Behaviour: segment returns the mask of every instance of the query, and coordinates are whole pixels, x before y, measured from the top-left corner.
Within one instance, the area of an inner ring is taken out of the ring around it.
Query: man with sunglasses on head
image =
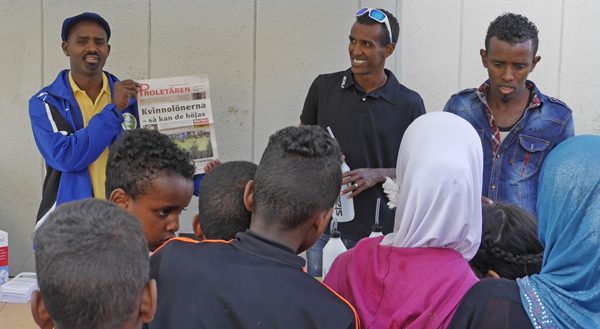
[[[382,9],[363,8],[355,14],[356,20],[351,29],[349,39],[349,51],[351,66],[347,71],[319,75],[314,81],[309,90],[300,119],[302,125],[318,125],[325,129],[330,126],[345,156],[345,161],[352,170],[343,174],[343,184],[351,184],[349,188],[342,191],[342,198],[354,198],[355,218],[349,222],[339,223],[338,228],[347,247],[351,248],[361,239],[368,236],[374,223],[377,201],[378,197],[387,200],[382,185],[387,177],[395,177],[395,169],[399,147],[404,132],[410,123],[426,112],[420,95],[400,84],[392,72],[384,68],[386,59],[393,54],[399,35],[399,24],[393,15]],[[330,237],[325,233],[314,247],[307,251],[308,265],[308,273],[314,276],[321,276],[322,249]],[[393,231],[394,213],[381,202],[380,223],[383,227],[383,234]]]
[[[63,52],[69,58],[70,68],[61,72],[52,84],[43,88],[30,99],[29,111],[35,142],[46,163],[46,177],[44,182],[42,199],[36,220],[39,226],[56,206],[68,202],[92,197],[105,199],[105,175],[109,146],[121,132],[138,126],[136,98],[138,85],[132,80],[119,81],[113,74],[102,71],[111,50],[109,43],[111,32],[108,22],[98,14],[87,12],[64,20],[61,35]]]

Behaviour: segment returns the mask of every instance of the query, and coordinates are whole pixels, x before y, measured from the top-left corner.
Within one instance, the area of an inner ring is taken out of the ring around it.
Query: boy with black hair
[[[36,268],[39,290],[32,293],[31,309],[35,321],[41,328],[48,329],[93,328],[97,329],[140,328],[144,322],[152,320],[156,307],[156,282],[149,278],[149,264],[147,246],[140,223],[135,217],[113,204],[96,199],[87,199],[65,204],[56,209],[39,228],[34,236],[37,247],[35,252]]]
[[[196,236],[201,240],[207,239],[214,240],[229,240],[234,239],[237,233],[246,231],[249,227],[252,213],[246,209],[243,200],[245,188],[248,182],[253,179],[257,169],[257,165],[247,161],[230,161],[220,165],[206,174],[199,189],[198,202],[198,213],[193,220],[193,229]]]
[[[537,188],[540,169],[547,155],[560,143],[574,135],[574,124],[571,109],[563,102],[555,98],[544,95],[528,77],[542,58],[537,55],[539,40],[537,27],[525,17],[517,14],[505,13],[490,23],[485,39],[485,49],[479,50],[482,62],[488,73],[489,79],[478,88],[466,89],[452,96],[445,106],[444,111],[456,114],[470,122],[481,136],[484,153],[484,171],[482,195],[494,202],[501,202],[521,207],[532,214],[536,215]]]
[[[194,189],[193,177],[195,168],[189,156],[165,135],[153,130],[137,129],[122,134],[110,151],[106,171],[106,196],[108,200],[119,205],[124,209],[137,216],[143,227],[150,251],[154,251],[168,240],[175,237],[175,233],[179,228],[179,215],[185,208],[190,203]]]
[[[252,215],[249,229],[243,233],[238,233],[235,240],[229,242],[221,241],[200,242],[188,239],[175,238],[164,245],[151,256],[151,277],[156,278],[160,296],[155,320],[149,324],[149,328],[341,328],[358,328],[358,319],[354,310],[347,302],[303,271],[304,260],[296,254],[307,249],[317,241],[327,226],[341,185],[341,154],[338,144],[321,129],[314,127],[286,127],[271,136],[253,181],[248,182],[244,194],[244,203]]]

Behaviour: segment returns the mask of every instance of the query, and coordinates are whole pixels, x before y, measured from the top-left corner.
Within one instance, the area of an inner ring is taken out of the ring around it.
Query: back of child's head
[[[495,272],[499,277],[513,280],[525,276],[540,273],[543,255],[543,250],[538,238],[538,227],[537,220],[534,216],[518,206],[495,203],[495,204],[483,207],[483,228],[481,245],[476,255],[470,262],[471,266],[479,277],[484,277],[490,270]]]
[[[314,216],[318,212],[331,208],[339,195],[341,184],[341,152],[338,143],[318,126],[305,126],[301,127],[289,127],[282,129],[271,135],[258,167],[254,181],[253,199],[254,203],[253,208],[254,214],[288,229],[294,229]]]
[[[37,276],[41,297],[46,309],[57,328],[118,328],[138,314],[139,304],[144,290],[149,281],[149,266],[148,251],[141,225],[134,216],[114,204],[96,199],[88,199],[62,205],[56,209],[36,232],[35,238],[36,246],[35,255]]]
[[[251,162],[245,161],[231,161],[220,164],[208,172],[203,179],[199,189],[198,198],[198,222],[202,232],[203,237],[207,239],[215,239],[228,240],[233,239],[238,232],[244,232],[249,226],[252,213],[246,209],[243,199],[246,186],[249,180],[253,180],[257,169],[257,165]]]
[[[160,177],[168,175],[178,175],[192,182],[195,169],[194,165],[188,154],[180,148],[166,136],[154,130],[136,129],[124,132],[112,146],[109,155],[107,165],[105,187],[107,200],[114,189],[121,188],[135,200],[139,195],[143,195],[152,185],[153,181]]]

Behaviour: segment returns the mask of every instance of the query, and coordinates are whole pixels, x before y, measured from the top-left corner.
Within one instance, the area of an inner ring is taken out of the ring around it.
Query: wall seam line
[[[254,0],[254,12],[253,51],[253,65],[252,98],[252,125],[251,148],[251,156],[252,162],[256,162],[255,159],[255,152],[256,132],[256,128],[255,124],[256,120],[256,89],[257,60],[257,22],[258,0]]]
[[[151,7],[152,0],[148,0],[148,51],[147,55],[148,59],[147,68],[147,79],[151,79],[151,30],[151,25],[152,9],[152,5]]]
[[[557,95],[556,97],[560,99],[561,95],[561,79],[563,52],[564,32],[564,28],[565,6],[565,0],[563,0],[562,3],[561,17],[560,40],[559,45],[560,45],[559,49],[557,79]]]
[[[458,77],[457,82],[457,88],[454,89],[458,91],[462,89],[462,60],[461,56],[463,48],[463,35],[464,25],[463,21],[464,13],[464,0],[461,0],[460,4],[459,29],[459,33],[458,54],[457,77]]]
[[[404,23],[403,10],[403,1],[401,0],[396,3],[396,16],[399,23],[399,28],[400,28],[397,41],[395,50],[396,54],[395,59],[395,74],[398,79],[401,83],[403,79],[402,72],[402,56],[403,32],[404,28],[403,27]]]
[[[40,0],[41,18],[41,49],[41,78],[40,89],[43,88],[46,80],[45,63],[45,39],[44,30],[45,32],[44,25],[45,24],[44,17],[44,0]],[[41,182],[43,183],[45,179],[46,173],[45,165],[45,161],[41,155],[39,155],[41,178]]]
[[[40,89],[44,87],[44,83],[46,78],[45,73],[45,62],[44,45],[45,41],[44,34],[44,0],[41,0],[40,4],[41,6],[41,67],[42,77],[41,75],[42,80]]]

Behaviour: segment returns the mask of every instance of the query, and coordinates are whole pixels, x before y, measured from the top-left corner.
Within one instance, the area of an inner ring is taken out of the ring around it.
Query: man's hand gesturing
[[[130,97],[137,99],[137,92],[139,85],[134,81],[129,79],[129,80],[120,81],[115,83],[113,92],[112,103],[116,105],[117,109],[122,112],[124,110],[125,110],[129,103]]]

